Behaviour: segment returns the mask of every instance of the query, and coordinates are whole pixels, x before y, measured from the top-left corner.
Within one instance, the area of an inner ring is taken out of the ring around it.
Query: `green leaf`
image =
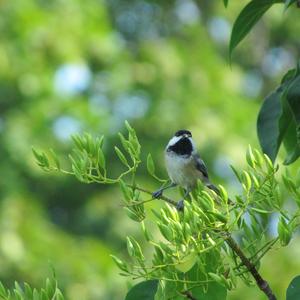
[[[263,15],[273,4],[282,2],[282,0],[253,0],[248,3],[243,9],[235,21],[233,27],[230,40],[229,51],[231,57],[233,51],[237,46],[244,38]]]
[[[295,122],[292,120],[290,123],[286,133],[283,141],[285,149],[287,153],[287,155],[284,161],[284,164],[287,165],[292,163],[296,160],[297,160],[300,155],[300,148],[297,136],[297,130]]]
[[[115,148],[115,151],[118,157],[125,166],[129,166],[128,162],[126,158],[119,148],[117,146],[113,147]]]
[[[286,95],[285,99],[284,99],[287,103],[290,114],[291,112],[290,124],[287,131],[284,141],[284,145],[287,152],[287,156],[284,163],[286,164],[290,164],[296,160],[300,155],[300,75],[298,75],[292,82],[289,86]]]
[[[286,294],[286,300],[299,300],[300,298],[300,275],[298,275],[292,280],[288,287]]]
[[[40,153],[36,151],[38,150],[34,150],[36,149],[32,147],[32,151],[35,158],[38,164],[38,165],[42,166],[43,164],[43,159],[44,161],[43,154],[44,153]]]
[[[160,230],[160,231],[166,240],[170,241],[174,240],[173,239],[172,229],[170,227],[159,222],[157,224]]]
[[[47,295],[46,291],[43,289],[41,289],[40,294],[40,300],[49,300],[49,297]],[[53,296],[51,295],[49,296],[51,297]]]
[[[124,207],[124,209],[126,212],[127,216],[133,220],[133,221],[140,222],[144,219],[144,216],[139,214],[135,211],[134,211],[131,209],[127,207]]]
[[[225,287],[228,287],[228,283],[225,277],[211,272],[208,272],[208,275],[216,282]]]
[[[300,153],[300,74],[299,68],[290,70],[284,75],[280,87],[265,99],[258,116],[257,125],[257,130],[259,139],[263,152],[267,154],[271,159],[274,162],[281,144],[283,141],[287,152],[287,156],[285,162],[287,164],[291,163],[299,157]]]
[[[223,3],[226,8],[227,8],[229,0],[223,0]]]
[[[35,290],[34,288],[33,293],[33,300],[40,300],[39,294],[36,288]]]
[[[290,69],[283,77],[281,81],[281,85],[282,84],[286,82],[294,79],[297,74],[295,73],[297,73],[297,69],[295,67],[294,69]]]
[[[277,229],[279,238],[282,246],[287,246],[289,243],[292,237],[292,231],[289,227],[287,223],[283,217],[281,217],[278,223]]]
[[[185,257],[180,258],[180,260],[175,266],[176,270],[178,270],[183,273],[186,273],[191,270],[196,263],[197,261],[197,253],[194,251],[191,252],[187,254],[183,256]]]
[[[59,170],[61,169],[60,164],[60,163],[56,154],[53,149],[50,149],[50,152],[55,164],[56,168]]]
[[[29,284],[25,282],[24,285],[25,292],[25,296],[29,299],[33,298],[32,297],[32,290]]]
[[[218,185],[219,193],[220,191],[220,196],[223,202],[223,203],[227,204],[228,200],[228,194],[226,190],[222,185]]]
[[[246,160],[249,166],[253,168],[255,168],[256,163],[255,158],[253,154],[253,153],[252,149],[250,145],[248,145],[248,148],[246,154]]]
[[[105,169],[106,165],[106,162],[104,154],[102,149],[100,148],[98,148],[97,155],[97,159],[99,166],[103,169]]]
[[[287,125],[290,123],[291,117],[288,111],[283,109],[281,102],[281,98],[284,91],[283,86],[274,92],[269,95],[265,100],[260,110],[257,121],[257,130],[258,136],[263,152],[267,154],[273,162],[275,161],[279,148],[284,136]]]
[[[135,252],[133,244],[130,238],[128,236],[127,239],[127,248],[128,254],[132,257],[134,256]]]
[[[123,194],[124,198],[128,204],[131,201],[133,196],[132,189],[127,186],[125,182],[121,179],[119,182],[121,190]]]
[[[64,297],[60,290],[57,290],[56,293],[56,299],[54,300],[64,300]]]
[[[207,299],[214,300],[216,299],[221,300],[225,300],[227,296],[227,289],[222,285],[216,282],[208,282],[205,289],[204,290],[203,286],[198,286],[191,288],[191,292],[194,298],[199,299]],[[187,279],[193,281],[202,280],[202,281],[206,279],[202,273],[201,273],[199,264],[196,264],[187,274],[186,272]],[[207,265],[205,267],[205,273],[213,272],[214,266],[213,266],[215,262],[213,258],[213,253],[207,255],[206,260]]]
[[[128,272],[128,268],[126,264],[121,260],[115,256],[114,255],[110,255],[112,259],[113,259],[115,263],[119,268],[121,270],[125,272]]]
[[[141,222],[142,231],[145,237],[145,238],[147,241],[151,241],[153,238],[152,236],[145,225],[145,223],[143,222]]]
[[[147,169],[150,175],[153,175],[155,171],[155,166],[153,160],[152,155],[149,153],[147,157]]]
[[[14,291],[15,295],[21,299],[23,298],[23,291],[21,287],[18,282],[15,281],[15,287]]]
[[[289,87],[288,90],[286,97],[286,98],[291,109],[293,115],[297,124],[300,124],[300,75],[298,75],[293,81]]]
[[[144,281],[139,283],[131,288],[131,289],[127,294],[125,300],[136,300],[140,299],[147,300],[153,300],[155,299],[155,295],[157,291],[158,284],[158,280],[147,280],[149,281]]]
[[[241,181],[241,176],[237,170],[231,165],[230,166],[236,177],[239,181],[240,183]]]
[[[246,191],[249,192],[251,188],[252,184],[251,178],[248,172],[244,171],[243,170],[242,176],[242,180],[244,184]]]
[[[48,277],[46,280],[46,292],[49,297],[51,297],[55,292],[56,284],[55,280],[50,280]]]
[[[183,298],[181,294],[180,296],[180,291],[184,290],[183,289],[183,284],[182,282],[164,281],[161,280],[158,287],[157,292],[155,296],[155,300],[182,300]]]
[[[285,10],[292,4],[296,2],[296,0],[285,0]]]
[[[144,260],[144,256],[143,255],[142,250],[138,242],[132,237],[127,237],[127,246],[128,252],[130,256],[133,256],[142,260]]]
[[[84,148],[84,147],[81,137],[77,134],[73,134],[75,135],[71,135],[71,138],[76,147],[80,150],[83,150]]]

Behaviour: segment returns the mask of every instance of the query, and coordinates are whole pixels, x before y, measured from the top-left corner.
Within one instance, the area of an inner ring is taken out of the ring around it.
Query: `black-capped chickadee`
[[[192,138],[191,132],[187,130],[178,130],[170,140],[165,150],[165,159],[166,167],[171,183],[171,184],[160,189],[153,193],[153,198],[159,198],[162,194],[164,190],[178,185],[184,188],[185,190],[184,198],[195,188],[199,179],[203,182],[204,185],[218,193],[219,193],[218,188],[210,182],[206,166],[197,152],[195,144]],[[184,206],[184,200],[180,200],[177,205],[177,210],[183,210]]]

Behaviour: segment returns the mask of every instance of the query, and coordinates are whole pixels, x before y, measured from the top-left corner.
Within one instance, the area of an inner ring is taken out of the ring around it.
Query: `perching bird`
[[[171,184],[160,189],[153,193],[153,198],[159,198],[166,189],[179,185],[185,189],[185,197],[196,187],[198,178],[202,181],[204,185],[218,193],[220,192],[217,187],[210,182],[206,166],[197,152],[195,144],[192,138],[191,132],[187,130],[178,130],[170,140],[165,150],[165,159],[166,167],[171,183]],[[184,200],[180,200],[177,205],[177,210],[183,210],[184,206]]]

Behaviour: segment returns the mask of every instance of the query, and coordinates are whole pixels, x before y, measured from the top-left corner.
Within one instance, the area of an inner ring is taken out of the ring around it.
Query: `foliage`
[[[56,279],[54,277],[50,279],[48,277],[46,280],[45,287],[40,289],[32,288],[29,284],[25,283],[22,287],[19,283],[15,282],[15,286],[13,290],[6,289],[1,282],[0,285],[0,298],[3,300],[50,300],[48,299],[55,300],[64,300],[64,296],[58,288]]]
[[[140,283],[134,286],[127,295],[125,299],[125,300],[129,300],[142,299],[149,300],[154,299],[156,292],[157,292],[158,282],[157,280],[149,280]]]
[[[265,69],[265,62],[273,51],[282,50],[290,56],[297,57],[299,50],[299,9],[288,9],[282,18],[282,5],[274,5],[257,25],[255,33],[240,44],[231,68],[228,67],[228,37],[230,27],[245,1],[230,1],[229,9],[225,11],[221,1],[173,0],[169,1],[117,0],[107,1],[85,0],[71,1],[18,0],[1,2],[0,97],[0,167],[2,176],[0,182],[0,245],[1,281],[8,287],[12,287],[15,280],[40,287],[40,280],[46,277],[45,268],[48,260],[53,261],[61,280],[59,284],[67,298],[120,300],[126,288],[126,278],[119,277],[108,253],[116,253],[125,258],[124,232],[136,238],[144,249],[144,243],[137,226],[129,222],[116,203],[119,197],[113,185],[82,184],[70,176],[59,176],[39,171],[32,158],[31,146],[51,147],[62,153],[68,153],[70,146],[69,134],[87,132],[94,136],[105,135],[104,153],[110,174],[116,175],[119,168],[117,156],[113,148],[116,132],[123,129],[123,119],[129,119],[137,131],[145,153],[152,152],[155,163],[155,173],[159,178],[164,177],[164,168],[161,161],[164,144],[176,128],[188,128],[193,131],[213,181],[223,184],[232,192],[235,188],[235,182],[227,167],[231,163],[242,166],[244,149],[249,143],[256,146],[254,118],[264,95],[274,88],[283,72],[294,65],[281,56],[272,59],[276,72]],[[288,283],[299,263],[292,255],[297,246],[295,242],[284,251],[273,252],[264,260],[263,273],[270,279],[275,268],[272,259],[276,255],[276,266],[284,276],[273,278],[274,288],[279,294],[285,292]],[[260,291],[241,286],[237,298],[258,299]],[[151,190],[155,188],[146,173],[146,168],[140,168],[139,183]],[[146,210],[161,205],[158,201],[144,207],[147,218],[153,215]],[[297,164],[292,164],[290,177],[296,176]],[[59,165],[64,168],[68,157],[63,155]],[[83,73],[88,80],[78,85]],[[216,22],[218,35],[212,34]],[[251,78],[259,85],[251,84]]]
[[[237,18],[233,26],[231,36],[229,48],[230,57],[233,51],[242,40],[250,31],[252,28],[269,8],[276,3],[282,3],[282,0],[253,0],[248,3],[241,12]]]
[[[299,299],[300,293],[300,276],[296,276],[291,282],[287,290],[286,296],[286,300],[294,300]]]
[[[153,250],[152,260],[146,257],[139,241],[132,237],[127,237],[127,250],[132,262],[128,263],[114,256],[114,261],[121,271],[121,275],[137,279],[147,280],[133,287],[125,299],[134,299],[132,295],[143,293],[150,299],[154,299],[153,286],[159,283],[159,287],[155,295],[156,299],[176,299],[182,297],[193,297],[198,300],[205,295],[210,299],[226,299],[227,290],[236,289],[238,277],[247,284],[253,283],[251,270],[246,266],[237,248],[241,250],[253,266],[259,268],[261,258],[279,242],[283,246],[287,246],[299,225],[300,209],[300,191],[296,184],[288,174],[282,176],[283,182],[299,209],[290,211],[283,207],[282,187],[276,174],[279,168],[267,156],[249,147],[246,157],[248,168],[242,171],[233,170],[243,190],[241,194],[235,196],[233,201],[229,199],[227,191],[220,185],[220,196],[210,190],[206,190],[200,182],[197,189],[191,194],[191,201],[186,201],[183,214],[175,209],[176,201],[165,197],[160,198],[167,202],[159,211],[152,209],[161,238],[153,238],[150,233],[144,206],[154,198],[143,200],[140,193],[152,195],[137,183],[136,173],[141,162],[141,147],[134,129],[127,122],[128,138],[119,135],[123,150],[118,149],[117,154],[120,161],[127,169],[115,179],[107,176],[107,165],[102,162],[106,160],[102,155],[102,138],[93,139],[87,135],[73,137],[74,144],[73,155],[70,156],[71,170],[61,169],[53,151],[48,155],[44,152],[34,151],[37,162],[45,171],[58,171],[75,176],[81,181],[88,183],[94,182],[105,184],[119,183],[123,194],[124,208],[129,218],[140,223],[146,241]],[[278,236],[270,239],[267,234],[267,218],[275,213],[279,214]],[[149,172],[153,177],[155,170],[153,161],[148,154],[147,163]],[[232,233],[241,240],[238,246],[232,238]],[[126,179],[130,174],[130,180]]]
[[[296,68],[288,71],[283,78],[280,86],[265,99],[260,111],[257,122],[258,137],[263,150],[274,162],[280,146],[283,141],[287,154],[285,161],[286,164],[292,164],[300,155],[300,141],[299,137],[300,123],[300,79],[300,61]],[[233,26],[229,48],[230,58],[234,49],[249,32],[252,28],[269,8],[276,3],[280,3],[285,4],[285,10],[297,0],[253,0],[246,5],[237,18]]]
[[[300,121],[299,115],[300,111],[300,63],[296,69],[290,70],[283,79],[281,85],[272,93],[268,96],[262,106],[259,114],[257,123],[258,129],[258,134],[263,151],[269,154],[272,160],[274,161],[277,155],[280,145],[283,142],[287,151],[287,156],[284,163],[289,164],[293,162],[300,156],[300,141],[299,137]]]
[[[245,37],[250,31],[253,27],[261,18],[272,6],[272,5],[280,3],[285,5],[285,10],[291,5],[297,1],[295,0],[252,0],[246,5],[240,13],[235,22],[232,29],[230,43],[229,48],[230,58],[233,51],[237,46]],[[227,1],[224,5],[227,6]]]

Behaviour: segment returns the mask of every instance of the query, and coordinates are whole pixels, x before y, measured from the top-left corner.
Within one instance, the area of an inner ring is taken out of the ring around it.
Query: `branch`
[[[245,255],[239,246],[235,241],[230,235],[229,233],[226,233],[226,238],[225,240],[228,245],[236,254],[241,260],[242,264],[245,265],[249,272],[251,273],[255,280],[259,288],[265,293],[269,300],[276,300],[276,297],[270,287],[267,281],[264,280],[258,272],[255,266]],[[164,196],[160,196],[158,199],[165,201],[170,204],[176,206],[177,202],[169,198]],[[150,195],[153,193],[149,191],[139,187],[138,186],[128,185],[130,187],[138,190]],[[183,292],[182,294],[186,296],[186,298],[193,300],[196,300],[191,294],[190,292]]]
[[[160,199],[176,207],[177,206],[177,202],[169,198],[162,195],[156,199]],[[130,184],[127,186],[133,189],[135,189],[150,195],[152,196],[152,192],[145,189],[141,188],[137,186],[131,185]]]
[[[185,291],[180,294],[184,295],[187,299],[193,300],[197,300],[198,299],[194,298],[192,294],[190,293],[192,292],[186,291]]]
[[[227,232],[226,240],[225,240],[228,245],[236,254],[241,260],[248,270],[251,273],[255,280],[259,288],[265,293],[269,300],[276,300],[276,298],[267,281],[264,280],[258,272],[254,264],[247,258],[233,238]]]

